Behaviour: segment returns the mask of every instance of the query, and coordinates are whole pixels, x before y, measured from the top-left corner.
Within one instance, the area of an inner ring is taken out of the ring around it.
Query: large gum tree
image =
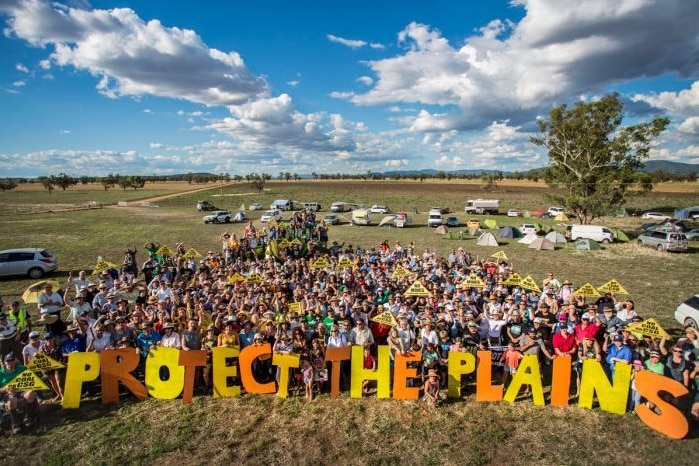
[[[644,166],[642,161],[648,157],[655,138],[669,125],[669,119],[662,117],[629,126],[622,126],[623,114],[623,105],[616,94],[610,94],[596,101],[576,103],[572,109],[563,104],[552,109],[549,118],[538,120],[540,135],[531,137],[531,142],[548,150],[550,163],[544,177],[551,190],[547,195],[551,201],[561,204],[579,220],[581,224],[586,224],[598,217],[609,214],[624,205],[629,192],[642,192],[652,189],[650,178],[636,171]]]

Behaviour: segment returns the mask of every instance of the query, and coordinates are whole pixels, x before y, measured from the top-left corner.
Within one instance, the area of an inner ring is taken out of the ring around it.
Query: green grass
[[[38,432],[5,444],[1,450],[7,464],[94,464],[176,462],[217,464],[241,457],[246,463],[493,464],[618,464],[688,463],[696,454],[697,438],[676,442],[654,432],[634,416],[618,416],[571,406],[567,408],[536,407],[527,401],[515,403],[476,403],[471,390],[466,399],[433,410],[418,401],[334,398],[324,395],[310,403],[294,398],[280,400],[268,395],[217,400],[196,396],[191,406],[182,406],[180,401],[130,401],[107,408],[88,400],[78,411],[64,411],[46,404]],[[503,249],[520,274],[531,274],[539,283],[549,270],[580,285],[588,281],[597,286],[615,277],[629,290],[643,317],[654,317],[674,335],[680,329],[672,314],[677,304],[696,291],[697,242],[689,254],[666,254],[628,244],[615,244],[596,252],[577,252],[569,245],[550,252],[533,251],[512,240],[498,248],[477,247],[474,239],[448,241],[426,227],[426,211],[431,205],[449,206],[464,223],[463,205],[469,197],[501,198],[503,207],[534,209],[548,207],[540,188],[483,193],[477,186],[439,183],[309,182],[272,182],[260,196],[244,183],[159,201],[156,207],[134,207],[5,216],[0,227],[0,249],[23,246],[45,246],[57,256],[62,267],[55,277],[64,280],[68,272],[83,269],[91,272],[99,256],[120,264],[125,246],[137,245],[139,263],[145,258],[144,241],[158,241],[171,247],[178,241],[202,251],[219,248],[218,237],[224,231],[240,232],[242,225],[204,225],[195,207],[197,199],[211,199],[221,208],[235,210],[242,203],[262,202],[265,207],[276,198],[321,202],[326,212],[331,202],[341,200],[389,205],[393,209],[418,210],[412,228],[387,230],[374,227],[334,226],[330,232],[332,240],[371,247],[386,239],[407,244],[414,241],[419,252],[429,248],[443,256],[461,246],[482,258]],[[631,201],[646,206],[699,204],[696,192],[685,194],[654,193]],[[32,280],[15,278],[0,280],[0,291],[5,298],[19,295]],[[642,225],[640,219],[604,218],[599,223],[632,231]],[[33,198],[26,192],[14,202],[31,209]],[[499,225],[520,225],[524,220],[497,216]],[[47,194],[36,192],[38,203]],[[249,212],[255,221],[262,213]],[[545,221],[546,226],[556,227],[555,222]]]

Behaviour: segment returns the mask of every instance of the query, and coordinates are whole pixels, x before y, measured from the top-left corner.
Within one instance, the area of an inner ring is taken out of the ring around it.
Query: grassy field
[[[186,408],[177,401],[128,402],[116,407],[104,407],[90,400],[79,411],[65,412],[48,405],[38,434],[3,443],[0,452],[8,463],[64,464],[69,463],[141,463],[172,460],[187,464],[218,463],[237,457],[248,463],[325,463],[532,464],[629,464],[689,463],[699,445],[697,438],[673,442],[652,431],[633,416],[618,416],[571,407],[562,409],[532,406],[528,400],[518,403],[476,403],[471,393],[466,400],[430,410],[420,402],[322,397],[309,404],[300,399],[278,400],[270,396],[222,400],[198,398]],[[462,211],[467,198],[500,198],[502,208],[547,209],[544,185],[501,185],[499,191],[485,192],[477,183],[272,181],[259,196],[248,184],[234,184],[152,201],[157,207],[140,206],[68,211],[5,215],[0,230],[0,249],[24,246],[45,246],[58,257],[62,268],[54,276],[63,281],[69,271],[92,270],[98,256],[120,264],[124,248],[135,244],[139,249],[138,261],[145,260],[144,241],[156,241],[173,247],[177,241],[201,251],[219,248],[218,237],[224,231],[239,232],[243,225],[204,225],[195,201],[208,199],[224,210],[259,202],[266,206],[278,198],[320,202],[325,212],[333,201],[351,201],[369,206],[377,203],[413,213],[414,226],[404,229],[384,229],[375,227],[381,216],[374,217],[373,226],[353,227],[343,224],[330,228],[331,240],[371,247],[385,239],[415,244],[419,252],[427,248],[443,255],[460,246],[483,258],[503,249],[520,274],[531,274],[539,283],[549,270],[580,285],[588,281],[597,286],[614,277],[629,290],[642,316],[655,318],[675,336],[680,328],[672,314],[677,304],[696,291],[697,242],[688,254],[667,254],[629,244],[614,244],[596,252],[576,252],[569,244],[554,251],[533,251],[511,240],[497,248],[477,247],[475,239],[447,240],[425,227],[429,206],[449,207],[463,224],[468,218]],[[153,186],[127,193],[108,192],[102,199],[100,189],[46,193],[39,190],[20,190],[0,194],[4,208],[11,203],[15,212],[35,210],[38,204],[79,204],[81,199],[104,202],[135,201],[168,195],[199,186]],[[682,184],[682,189],[667,189],[631,199],[630,207],[667,211],[699,203],[699,186]],[[604,218],[596,222],[632,233],[644,222],[636,218]],[[0,291],[6,298],[19,295],[31,280],[17,278],[0,280]],[[499,225],[520,225],[523,219],[494,216]],[[255,221],[262,212],[248,212]],[[552,221],[543,222],[555,229],[561,229]]]

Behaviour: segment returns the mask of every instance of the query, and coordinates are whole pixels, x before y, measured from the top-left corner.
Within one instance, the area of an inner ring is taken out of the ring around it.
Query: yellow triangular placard
[[[508,259],[504,251],[502,250],[499,251],[491,255],[490,257],[494,257],[501,260],[508,260]]]
[[[42,353],[37,353],[27,366],[28,369],[32,371],[47,371],[51,370],[64,368],[66,366],[63,364],[58,362]]]
[[[593,285],[588,282],[576,290],[572,293],[576,296],[585,297],[600,297],[601,295]]]
[[[183,254],[182,258],[187,259],[195,259],[201,257],[201,255],[196,249],[192,248],[190,248]]]
[[[325,257],[321,257],[315,261],[311,266],[310,264],[310,268],[315,269],[331,268],[331,265],[327,260]]]
[[[157,255],[163,257],[170,257],[174,256],[174,252],[166,245],[162,245],[156,252]]]
[[[376,322],[382,324],[389,325],[393,327],[397,326],[397,321],[393,315],[390,311],[386,311],[370,319],[371,321]]]
[[[604,292],[608,292],[618,294],[628,295],[629,294],[623,287],[616,279],[613,279],[597,288],[597,290]]]
[[[669,338],[668,334],[659,324],[659,323],[652,318],[650,318],[645,320],[631,325],[626,328],[629,332],[638,333],[649,336],[653,337],[662,338],[662,337]]]
[[[415,281],[406,291],[403,296],[431,296],[431,293],[418,281]]]
[[[510,285],[515,286],[521,285],[523,280],[521,276],[517,273],[516,272],[511,274],[509,278],[506,281],[502,282],[506,285]]]
[[[278,226],[278,222],[273,218],[270,218],[267,222],[267,226],[270,227],[274,227]]]
[[[251,273],[246,280],[247,283],[258,284],[263,282],[264,280],[262,276],[258,273]]]
[[[353,263],[349,258],[345,256],[337,263],[336,268],[352,268],[354,264]]]
[[[411,275],[411,272],[403,266],[399,264],[394,268],[394,270],[391,276],[392,279],[398,279],[406,277]]]
[[[110,269],[116,268],[116,265],[102,259],[98,260],[92,273],[94,275],[98,275],[107,270]]]
[[[298,246],[302,245],[302,243],[298,238],[294,238],[290,243],[290,245],[298,245]]]
[[[287,239],[282,239],[278,244],[279,247],[284,248],[288,248],[291,244]]]
[[[235,273],[235,274],[227,278],[228,283],[233,284],[240,282],[244,282],[247,280],[241,274],[237,273]]]
[[[486,286],[484,282],[474,273],[472,273],[460,283],[461,288],[485,288]]]
[[[16,392],[20,392],[34,390],[48,390],[49,388],[41,379],[40,377],[31,370],[26,369],[8,383],[1,387],[3,389],[12,387]]]
[[[535,292],[541,293],[541,289],[539,287],[530,275],[529,275],[523,279],[520,286],[525,289],[532,291],[537,291]]]

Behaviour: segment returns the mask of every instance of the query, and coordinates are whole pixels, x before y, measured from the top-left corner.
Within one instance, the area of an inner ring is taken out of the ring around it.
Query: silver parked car
[[[687,238],[683,233],[674,231],[650,230],[646,230],[638,239],[637,244],[640,246],[645,246],[655,248],[659,251],[681,251],[686,252],[688,249],[688,242]]]
[[[19,248],[0,251],[0,276],[27,275],[32,278],[37,279],[50,272],[55,271],[58,267],[58,261],[48,250],[41,248]]]

